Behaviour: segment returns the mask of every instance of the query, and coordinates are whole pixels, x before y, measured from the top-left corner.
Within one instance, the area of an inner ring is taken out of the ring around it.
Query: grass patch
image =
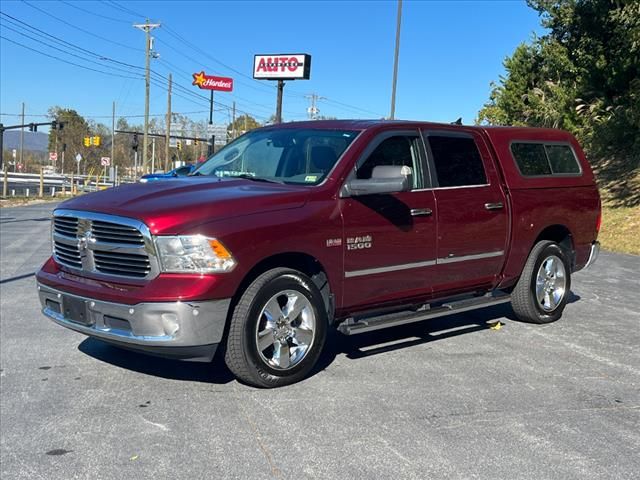
[[[0,208],[9,207],[23,206],[43,203],[60,202],[68,197],[54,197],[46,196],[48,197],[39,198],[36,196],[32,196],[28,197],[14,197],[0,198]]]
[[[602,211],[602,224],[598,239],[601,243],[602,248],[609,251],[640,255],[640,206],[611,208],[605,205]]]

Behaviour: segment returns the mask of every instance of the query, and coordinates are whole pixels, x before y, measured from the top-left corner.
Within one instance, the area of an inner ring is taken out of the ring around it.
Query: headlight
[[[189,236],[159,236],[155,238],[156,246],[163,272],[196,273],[219,273],[231,271],[237,263],[229,251],[216,238],[209,238],[202,235],[191,235]]]

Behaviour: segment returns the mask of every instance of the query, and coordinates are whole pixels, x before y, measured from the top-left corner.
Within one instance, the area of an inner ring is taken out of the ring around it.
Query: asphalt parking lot
[[[0,458],[2,479],[244,478],[589,479],[637,479],[640,466],[640,257],[603,253],[593,269],[574,275],[572,300],[559,323],[542,326],[514,322],[510,308],[504,305],[407,327],[352,337],[339,337],[312,378],[279,390],[257,390],[236,382],[221,362],[212,365],[180,363],[122,351],[50,323],[40,313],[33,273],[48,258],[51,204],[0,209],[1,257],[0,292]],[[498,330],[488,328],[487,321],[505,324]]]

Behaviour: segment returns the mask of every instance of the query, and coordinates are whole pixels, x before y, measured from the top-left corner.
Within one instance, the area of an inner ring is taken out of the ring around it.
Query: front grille
[[[54,232],[58,233],[62,235],[74,238],[77,237],[78,231],[78,218],[72,217],[54,217]]]
[[[82,266],[81,257],[78,245],[74,245],[54,240],[54,255],[56,256],[56,260],[60,263],[67,266],[80,269]]]
[[[101,241],[113,243],[123,243],[135,245],[144,245],[144,238],[140,232],[136,228],[109,222],[93,220],[92,222],[91,229],[93,236],[97,241]]]
[[[145,278],[150,272],[151,268],[149,259],[147,255],[133,254],[115,253],[111,251],[94,251],[94,258],[96,270],[105,274],[118,275],[124,275]]]
[[[144,224],[131,219],[95,213],[66,210],[57,210],[53,220],[53,251],[55,260],[63,266],[98,277],[122,277],[136,279],[149,279],[156,275],[159,269],[149,231]]]

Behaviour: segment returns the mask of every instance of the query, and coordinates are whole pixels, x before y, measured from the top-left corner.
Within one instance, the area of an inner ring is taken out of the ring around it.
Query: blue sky
[[[84,116],[110,125],[111,103],[116,100],[117,116],[126,115],[132,123],[141,123],[144,110],[144,80],[139,76],[144,65],[144,34],[131,26],[147,17],[163,25],[153,33],[160,58],[151,62],[159,83],[171,71],[178,86],[172,101],[174,111],[187,113],[194,120],[208,119],[208,101],[192,94],[206,94],[190,84],[193,71],[234,77],[234,93],[216,93],[216,101],[229,106],[235,99],[238,110],[264,120],[274,112],[276,95],[273,82],[251,80],[253,53],[309,53],[313,56],[310,80],[287,82],[283,108],[285,120],[304,120],[309,102],[304,95],[314,93],[327,98],[319,103],[320,114],[342,118],[378,118],[389,115],[397,2],[393,1],[263,1],[259,2],[117,1],[2,1],[0,35],[33,49],[28,50],[2,38],[0,45],[0,108],[4,125],[19,123],[15,115],[26,102],[27,121],[46,121],[42,116],[52,104],[75,109]],[[503,73],[502,61],[519,43],[529,40],[533,32],[542,33],[537,14],[522,1],[403,1],[403,10],[396,108],[396,118],[447,121],[461,117],[470,124],[489,95],[491,81]],[[152,84],[150,114],[157,115],[166,112],[166,90]],[[216,123],[229,121],[229,108],[216,106]],[[37,53],[55,56],[105,73],[93,72]]]

